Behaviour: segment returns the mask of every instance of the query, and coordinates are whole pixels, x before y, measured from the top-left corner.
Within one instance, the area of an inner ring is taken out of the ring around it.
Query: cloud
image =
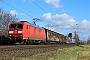
[[[60,8],[64,6],[59,4],[60,2],[60,0],[45,0],[45,2],[52,5],[56,8]]]
[[[14,15],[19,14],[15,11],[17,10],[11,10],[10,13],[13,17]]]
[[[45,14],[41,17],[41,21],[42,19],[45,23],[46,22],[56,25],[54,26],[65,26],[60,28],[69,28],[72,27],[68,24],[71,24],[73,27],[75,24],[76,22],[77,24],[76,20],[72,19],[74,18],[65,13],[63,14],[56,14],[52,16],[52,14],[51,13],[47,13]]]
[[[61,30],[66,30],[64,29],[68,30],[72,31],[71,30],[75,31],[78,30],[78,32],[83,33],[87,33],[88,32],[89,34],[90,29],[89,24],[90,26],[90,22],[89,21],[85,19],[80,22],[79,22],[76,20],[71,16],[65,13],[61,14],[57,14],[53,15],[50,13],[45,13],[47,14],[42,14],[44,15],[40,18],[43,22],[47,22],[47,23],[46,27],[47,25],[47,29],[49,25],[49,28],[55,31],[59,31],[58,32]]]
[[[88,20],[84,19],[85,20],[81,20],[83,21],[78,24],[78,28],[81,32],[88,33],[89,33],[90,29],[89,24],[90,26],[90,22]]]

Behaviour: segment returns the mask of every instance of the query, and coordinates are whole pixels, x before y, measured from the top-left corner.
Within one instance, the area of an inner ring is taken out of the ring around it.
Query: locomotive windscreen
[[[18,28],[23,29],[23,24],[11,24],[9,28]]]

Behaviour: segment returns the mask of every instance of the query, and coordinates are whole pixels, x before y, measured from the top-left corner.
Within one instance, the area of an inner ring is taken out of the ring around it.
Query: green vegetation
[[[38,54],[28,57],[20,58],[17,60],[90,60],[90,46],[78,47],[77,45],[76,47],[68,48],[59,49],[56,51],[49,52],[40,54]]]

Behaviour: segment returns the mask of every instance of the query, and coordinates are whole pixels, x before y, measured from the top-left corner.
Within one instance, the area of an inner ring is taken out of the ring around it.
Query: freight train
[[[55,44],[53,43],[58,44],[65,44],[66,42],[66,36],[64,36],[64,35],[50,30],[45,28],[38,27],[29,23],[30,22],[25,21],[21,21],[19,22],[10,22],[9,28],[8,31],[9,42],[7,43],[20,43],[25,45],[30,44],[30,45],[33,44]]]

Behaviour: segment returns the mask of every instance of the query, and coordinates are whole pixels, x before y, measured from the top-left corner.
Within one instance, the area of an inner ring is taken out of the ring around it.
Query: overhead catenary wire
[[[12,1],[10,1],[14,3],[25,10],[31,13],[33,13],[19,4],[15,3],[17,2]],[[35,15],[35,14],[34,13],[34,15]]]
[[[48,10],[49,8],[40,0],[39,0],[43,6],[45,6]]]
[[[43,11],[46,13],[48,12],[46,11],[35,2],[32,0],[31,1]],[[53,20],[54,20],[58,22],[56,19],[51,16]],[[65,26],[63,24],[60,25]]]
[[[44,11],[46,14],[47,12],[35,2],[32,0],[31,0],[34,4]]]
[[[28,14],[25,12],[11,5],[7,3],[2,0],[0,0],[0,1],[9,6],[23,13],[24,13],[29,16],[33,18],[34,18],[32,15]]]

